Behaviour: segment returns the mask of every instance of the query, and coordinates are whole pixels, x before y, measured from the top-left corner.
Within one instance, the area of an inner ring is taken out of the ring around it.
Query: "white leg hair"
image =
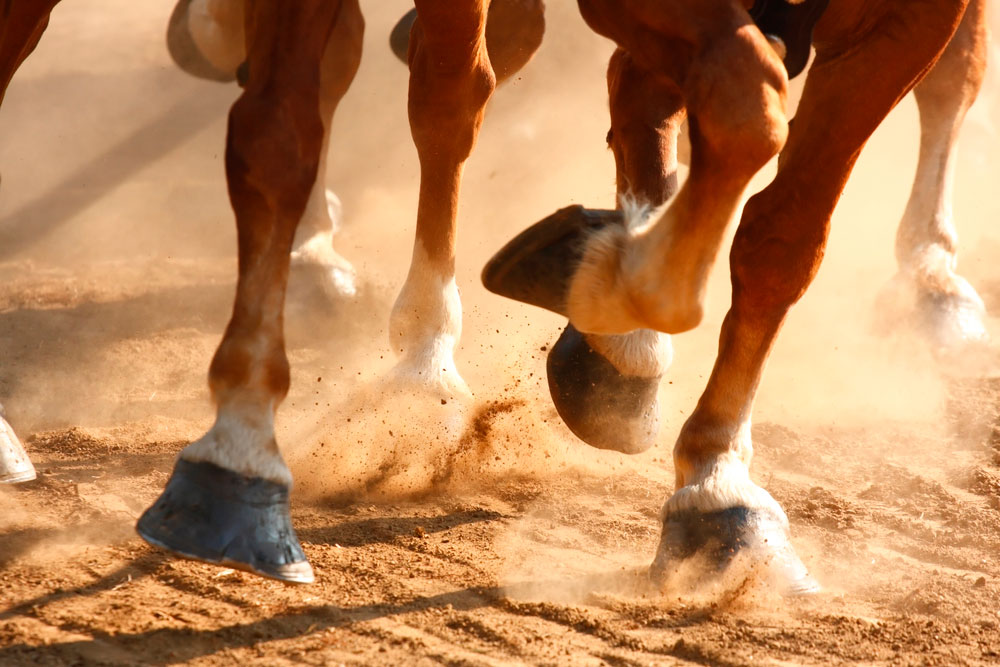
[[[259,406],[230,404],[219,406],[215,423],[205,435],[181,451],[180,458],[194,462],[208,462],[249,477],[263,478],[291,487],[292,476],[277,447],[274,431],[274,405],[262,410]]]
[[[750,433],[750,423],[749,419],[737,428],[729,440],[730,449],[697,468],[677,471],[678,487],[675,492],[666,502],[660,516],[687,511],[706,513],[737,507],[768,510],[786,522],[785,514],[778,503],[763,489],[749,479],[749,466],[753,451]],[[719,433],[702,433],[701,436],[716,437]],[[686,436],[682,430],[681,439]]]
[[[721,193],[711,206],[695,215],[697,195],[686,185],[661,211],[653,212],[647,206],[622,202],[625,218],[625,226],[611,226],[596,233],[587,240],[582,260],[571,282],[567,302],[568,318],[583,333],[619,334],[642,328],[653,329],[667,333],[679,333],[694,328],[702,319],[707,278],[720,248],[724,231],[735,211],[740,193]]]
[[[454,352],[460,339],[462,326],[462,309],[459,291],[453,274],[432,263],[422,244],[419,240],[414,246],[410,270],[404,285],[394,305],[390,319],[390,346],[401,358],[396,370],[397,378],[439,391],[449,396],[471,396],[470,391],[458,372],[454,359]]]

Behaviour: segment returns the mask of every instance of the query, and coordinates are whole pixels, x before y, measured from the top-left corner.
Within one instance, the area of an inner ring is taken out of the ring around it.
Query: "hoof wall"
[[[415,23],[417,16],[417,10],[414,8],[404,14],[392,29],[389,40],[391,50],[398,59],[405,64],[408,63],[408,55],[410,36],[413,24]]]
[[[558,413],[564,422],[577,437],[593,447],[634,454],[645,451],[655,443],[659,428],[659,409],[657,397],[660,377],[639,377],[621,374],[611,362],[589,345],[585,337],[570,324],[566,328],[548,354],[547,371],[550,393]]]
[[[197,46],[191,34],[188,23],[188,10],[191,0],[178,0],[169,20],[166,38],[168,51],[175,64],[183,71],[198,78],[222,82],[230,82],[236,80],[236,74],[222,71],[213,65],[202,53]]]
[[[623,213],[613,210],[589,210],[577,205],[564,208],[526,229],[495,254],[483,269],[482,282],[487,289],[495,294],[540,307],[566,316],[566,300],[571,280],[581,259],[587,238],[595,232],[614,224],[623,224]]]
[[[314,579],[313,573],[292,527],[289,511],[288,488],[272,481],[246,477],[207,462],[192,462],[181,459],[177,463],[163,493],[138,521],[137,532],[146,541],[183,557],[240,569],[289,583],[311,583]]]
[[[650,569],[650,577],[656,582],[665,582],[686,562],[699,557],[710,575],[721,575],[740,553],[749,556],[751,564],[760,566],[763,581],[786,597],[817,593],[821,589],[792,548],[785,520],[768,511],[736,507],[714,512],[682,511],[666,517],[656,558]]]
[[[30,481],[36,478],[36,471],[23,447],[12,429],[0,415],[0,483],[18,483]]]

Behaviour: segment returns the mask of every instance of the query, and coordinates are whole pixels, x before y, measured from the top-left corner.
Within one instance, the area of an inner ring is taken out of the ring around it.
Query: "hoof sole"
[[[589,210],[578,205],[562,209],[531,226],[509,242],[489,260],[482,272],[482,282],[487,289],[495,294],[540,307],[567,317],[566,300],[571,280],[576,271],[583,253],[586,240],[593,233],[614,224],[623,224],[622,212],[614,210]]]
[[[639,377],[621,374],[611,362],[590,346],[583,335],[569,324],[548,354],[547,373],[551,397],[560,417],[576,436],[593,447],[633,454],[645,451],[655,443],[659,428],[659,409],[657,397],[660,377]]]
[[[232,567],[289,583],[311,583],[314,579],[313,573],[292,527],[289,511],[288,487],[262,478],[249,478],[207,462],[192,462],[181,459],[177,463],[163,493],[139,519],[136,530],[145,541],[186,558]]]
[[[753,563],[763,565],[764,581],[785,596],[795,596],[815,593],[820,590],[819,584],[812,578],[792,547],[785,521],[769,511],[736,507],[714,512],[685,511],[666,516],[656,558],[650,569],[650,577],[656,582],[666,581],[685,561],[695,557],[702,558],[710,574],[722,574],[738,554],[747,554]]]
[[[166,39],[168,51],[175,64],[183,71],[198,78],[222,82],[231,82],[236,80],[236,74],[222,71],[217,68],[203,56],[191,35],[188,24],[188,10],[191,0],[178,0],[169,19]]]

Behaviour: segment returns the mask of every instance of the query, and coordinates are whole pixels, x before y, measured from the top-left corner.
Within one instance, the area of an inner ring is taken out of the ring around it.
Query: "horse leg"
[[[274,413],[289,387],[289,368],[283,340],[283,304],[294,232],[305,208],[319,163],[324,127],[320,112],[321,65],[328,40],[342,14],[343,1],[303,0],[293,3],[260,2],[248,5],[248,78],[243,92],[230,111],[226,157],[227,180],[238,229],[239,273],[233,314],[209,370],[209,384],[217,410],[216,422],[206,435],[183,450],[163,494],[141,517],[136,529],[145,540],[187,557],[228,565],[289,582],[312,582],[312,572],[291,526],[288,504],[291,476],[275,442]]]
[[[710,380],[696,408],[683,427],[674,450],[677,489],[662,510],[663,532],[651,574],[658,579],[668,577],[685,560],[698,552],[722,569],[741,549],[758,556],[769,580],[786,593],[810,592],[818,587],[791,547],[786,516],[776,501],[748,477],[752,450],[750,423],[752,405],[764,364],[788,309],[801,297],[818,269],[827,237],[830,217],[861,148],[880,122],[936,60],[961,17],[964,3],[892,3],[860,40],[850,28],[817,44],[817,53],[774,181],[747,203],[731,251],[733,301],[722,328],[718,355]],[[863,82],[864,94],[855,93]]]
[[[972,286],[956,272],[958,239],[953,220],[952,201],[958,136],[967,111],[974,101],[984,79],[988,39],[985,19],[986,0],[972,0],[961,24],[939,60],[914,90],[920,114],[921,134],[919,160],[911,194],[897,233],[896,250],[899,272],[887,295],[902,300],[917,310],[917,324],[930,341],[934,351],[957,358],[972,345],[982,345],[988,341],[984,304]]]
[[[352,264],[333,248],[333,238],[338,230],[341,217],[341,202],[326,185],[329,133],[336,108],[352,82],[360,61],[364,28],[363,16],[356,1],[345,4],[323,59],[320,102],[324,128],[322,151],[316,179],[293,244],[292,265],[309,274],[333,299],[356,295],[356,273]],[[240,76],[240,65],[246,60],[245,37],[245,0],[179,0],[172,14],[167,34],[168,49],[174,61],[181,69],[197,77],[221,81],[232,81]]]
[[[464,165],[473,148],[485,111],[485,107],[495,87],[495,76],[486,50],[485,31],[489,0],[454,3],[417,0],[418,16],[412,30],[409,57],[410,62],[409,111],[411,131],[420,163],[420,183],[414,248],[409,272],[392,311],[390,321],[390,346],[402,356],[396,369],[397,377],[441,394],[443,398],[470,394],[455,365],[453,354],[461,333],[461,303],[455,279],[455,243],[458,197]]]
[[[1,106],[8,85],[18,67],[36,46],[48,22],[50,12],[58,0],[23,0],[9,4],[0,15],[0,102]],[[15,483],[29,481],[36,478],[36,472],[25,450],[4,415],[0,405],[0,483]]]
[[[616,40],[639,64],[657,76],[676,82],[687,106],[691,143],[691,165],[689,177],[658,220],[649,224],[641,215],[620,224],[606,224],[622,215],[586,214],[571,210],[536,224],[500,252],[483,273],[490,290],[563,313],[582,332],[612,334],[647,328],[673,334],[689,330],[701,321],[706,282],[729,222],[751,177],[780,150],[786,136],[785,102],[787,81],[781,61],[754,25],[741,3],[719,0],[706,4],[629,2],[623,7],[608,0],[580,0],[581,11],[592,28]]]
[[[670,336],[644,328],[622,335],[582,334],[570,323],[548,354],[547,373],[551,396],[558,412],[572,432],[592,446],[636,454],[655,444],[659,429],[659,407],[657,398],[660,380],[672,360]],[[655,76],[635,62],[626,50],[618,49],[611,58],[608,70],[608,82],[611,124],[608,140],[615,157],[617,173],[617,200],[619,205],[649,210],[663,204],[677,192],[677,139],[686,114],[680,90],[672,82]]]
[[[323,57],[320,94],[320,110],[324,125],[324,133],[317,175],[295,237],[291,259],[293,266],[318,273],[318,282],[333,298],[356,295],[356,272],[350,262],[339,254],[333,247],[333,238],[339,228],[341,213],[340,201],[333,192],[326,187],[327,165],[332,122],[337,107],[353,81],[361,60],[364,30],[364,20],[357,0],[346,0]]]

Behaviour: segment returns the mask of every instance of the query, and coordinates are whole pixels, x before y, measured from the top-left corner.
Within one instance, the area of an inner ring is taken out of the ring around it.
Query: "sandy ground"
[[[334,303],[319,299],[303,276],[293,276],[288,321],[294,387],[279,416],[279,437],[298,477],[293,516],[318,579],[314,586],[289,587],[230,571],[168,558],[133,536],[134,520],[162,489],[177,451],[212,423],[204,375],[229,313],[235,275],[234,236],[221,163],[226,110],[237,89],[189,79],[170,65],[161,39],[170,2],[76,0],[58,8],[43,43],[15,79],[0,115],[0,399],[41,473],[35,483],[0,489],[0,664],[453,664],[1000,664],[1000,380],[944,378],[922,347],[903,332],[877,338],[876,294],[893,273],[892,238],[909,189],[918,145],[915,106],[907,99],[869,143],[836,215],[827,260],[808,296],[793,311],[769,367],[756,408],[754,476],[787,508],[797,548],[826,589],[813,599],[788,601],[739,585],[685,597],[650,588],[643,576],[658,537],[657,511],[673,485],[670,447],[707,378],[729,293],[725,261],[712,277],[708,317],[698,330],[675,339],[677,361],[660,395],[667,427],[657,448],[633,458],[593,451],[573,439],[551,409],[544,384],[544,351],[562,326],[556,317],[486,295],[476,277],[486,257],[525,225],[571,202],[607,207],[613,195],[613,162],[603,143],[608,121],[603,71],[610,45],[586,31],[571,4],[550,2],[549,35],[535,61],[495,97],[463,191],[459,278],[467,312],[458,365],[477,395],[474,406],[442,405],[394,394],[382,379],[392,362],[384,325],[408,261],[416,195],[416,162],[405,119],[406,70],[389,56],[386,37],[405,0],[369,2],[365,61],[336,121],[330,183],[344,201],[345,223],[336,247],[357,264],[363,282],[358,299]],[[997,199],[997,92],[994,78],[964,135],[955,209],[963,246],[960,269],[1000,313],[1000,206]]]

